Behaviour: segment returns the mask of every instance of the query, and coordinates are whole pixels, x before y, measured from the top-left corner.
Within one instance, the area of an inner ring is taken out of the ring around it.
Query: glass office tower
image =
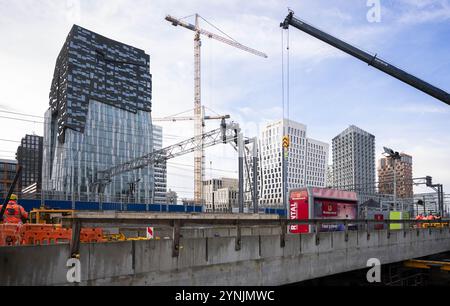
[[[93,201],[99,200],[93,184],[98,176],[97,172],[152,152],[153,148],[153,136],[151,114],[152,80],[150,72],[150,57],[141,50],[112,40],[74,25],[57,59],[50,94],[50,109],[46,112],[45,119],[43,177],[43,187],[47,195],[55,195],[60,198]],[[154,189],[153,167],[148,167],[114,177],[111,183],[106,187],[103,200],[112,202],[149,203]]]
[[[19,165],[23,166],[21,176],[18,182],[18,189],[22,192],[24,192],[24,188],[29,194],[41,192],[42,182],[42,170],[43,148],[43,137],[35,135],[27,135],[21,139],[21,145],[17,148],[16,157]]]

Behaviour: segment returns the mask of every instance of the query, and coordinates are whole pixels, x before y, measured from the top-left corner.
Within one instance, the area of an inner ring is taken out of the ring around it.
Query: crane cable
[[[284,62],[284,33],[282,27],[281,30],[281,59],[282,63],[281,68],[281,75],[282,99],[282,119],[284,119],[285,115],[285,81]]]
[[[287,31],[286,44],[284,37],[283,29],[281,29],[281,44],[282,48],[281,52],[282,70],[281,72],[282,76],[282,102],[283,118],[290,120],[290,33],[288,27]],[[286,46],[286,52],[285,49],[285,44]],[[286,54],[286,60],[285,57],[285,52]]]
[[[287,30],[287,73],[287,119],[290,120],[290,36],[289,27]]]

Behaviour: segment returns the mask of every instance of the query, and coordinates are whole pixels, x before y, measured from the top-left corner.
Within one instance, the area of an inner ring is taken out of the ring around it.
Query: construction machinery
[[[450,261],[443,261],[423,260],[408,260],[403,263],[405,267],[417,269],[424,269],[429,270],[435,268],[436,268],[443,271],[450,272]]]
[[[281,25],[282,29],[287,29],[292,26],[348,54],[378,69],[391,76],[396,78],[417,89],[449,105],[450,105],[450,94],[402,70],[379,58],[377,54],[373,55],[368,53],[314,27],[299,19],[294,16],[294,12],[290,10],[289,13]]]
[[[243,45],[232,39],[221,36],[200,28],[199,22],[200,18],[207,21],[199,15],[195,13],[195,25],[189,23],[169,15],[164,18],[175,26],[180,26],[192,31],[195,32],[194,43],[194,54],[195,70],[194,75],[195,91],[194,108],[195,118],[194,122],[195,130],[195,136],[199,146],[194,150],[195,154],[194,159],[194,203],[203,205],[202,196],[202,189],[204,177],[204,149],[202,137],[204,129],[204,122],[202,116],[201,89],[201,36],[203,35],[209,38],[216,40],[260,57],[267,58],[268,56],[264,53]]]
[[[38,209],[33,209],[29,214],[29,223],[32,224],[58,224],[61,222],[61,218],[73,216],[74,210],[49,209],[44,206]]]
[[[201,135],[200,138],[194,137],[157,151],[155,151],[143,156],[112,167],[97,173],[97,180],[93,182],[93,184],[100,195],[104,192],[107,185],[111,182],[113,177],[130,171],[143,168],[152,165],[186,154],[194,152],[200,147],[204,149],[221,143],[226,144],[232,142],[236,142],[240,134],[240,126],[236,123],[227,123],[225,119],[223,119],[219,128]]]

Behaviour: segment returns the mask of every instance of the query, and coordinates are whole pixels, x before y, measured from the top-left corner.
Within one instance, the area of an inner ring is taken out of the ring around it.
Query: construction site
[[[349,148],[362,139],[360,147],[355,147],[355,153],[374,145],[373,135],[352,126],[333,140],[333,166],[329,165],[328,144],[306,138],[306,126],[293,124],[289,116],[260,135],[246,134],[245,122],[237,122],[234,114],[219,114],[202,103],[202,48],[204,41],[217,41],[221,48],[237,49],[254,61],[272,61],[268,54],[240,43],[197,13],[183,18],[168,15],[160,22],[193,36],[193,63],[194,97],[185,97],[186,104],[195,101],[191,111],[158,118],[152,116],[152,75],[150,71],[150,56],[142,50],[108,38],[77,25],[73,26],[57,59],[51,86],[49,107],[43,118],[44,135],[40,145],[39,182],[26,182],[31,166],[21,162],[5,164],[5,184],[0,195],[0,286],[47,285],[244,286],[274,286],[312,282],[328,277],[358,278],[351,274],[366,268],[368,259],[377,258],[389,272],[383,272],[383,285],[431,285],[430,275],[440,275],[444,284],[450,268],[450,259],[442,254],[450,253],[450,197],[444,191],[444,184],[434,181],[432,172],[412,175],[412,157],[385,146],[375,180],[375,153],[368,152],[368,157],[350,159]],[[290,9],[273,27],[281,30],[283,112],[297,106],[289,99],[291,82],[290,65],[294,65],[293,31],[299,31],[329,46],[355,61],[362,62],[391,82],[399,82],[447,107],[450,103],[449,93],[362,49],[344,41],[304,21]],[[180,200],[167,187],[167,170],[172,160],[193,155],[193,198]],[[236,177],[216,179],[205,174],[208,170],[206,151],[219,146],[232,148]],[[156,122],[176,125],[180,122],[193,123],[194,135],[165,147],[155,136]],[[16,157],[28,156],[29,148],[23,140]],[[353,179],[348,179],[348,167],[352,167]],[[31,267],[25,264],[31,257],[35,264]],[[421,188],[427,193],[414,193],[415,188]],[[207,122],[217,127],[207,131]]]

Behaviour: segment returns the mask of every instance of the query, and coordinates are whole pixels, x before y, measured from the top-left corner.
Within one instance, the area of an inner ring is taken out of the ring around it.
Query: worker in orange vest
[[[16,194],[12,194],[6,208],[3,218],[3,223],[16,224],[21,224],[25,223],[28,217],[28,214],[22,206],[17,203],[18,198]],[[0,205],[0,212],[3,207],[3,205]]]
[[[415,220],[418,221],[420,221],[425,220],[425,216],[422,214],[418,214],[420,215],[416,216]],[[419,224],[416,224],[417,228],[422,228],[422,224],[421,223],[417,223]]]

